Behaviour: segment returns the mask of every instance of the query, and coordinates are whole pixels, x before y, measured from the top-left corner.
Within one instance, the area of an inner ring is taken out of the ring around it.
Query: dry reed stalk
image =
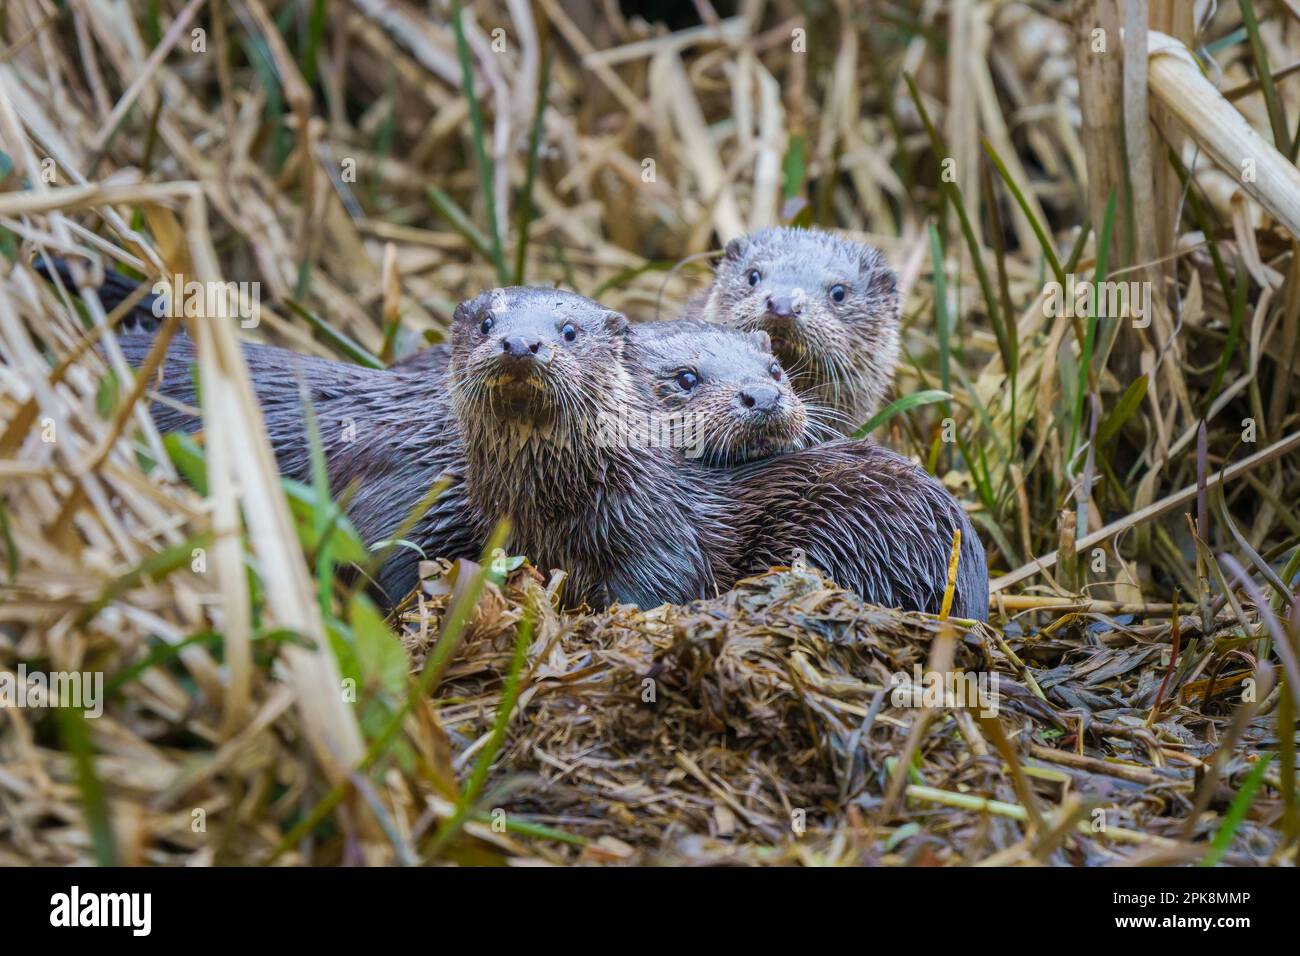
[[[1182,185],[1174,169],[1167,162],[1154,163],[1156,219],[1155,234],[1158,255],[1163,258],[1172,254],[1176,239],[1176,228],[1182,205]],[[1148,30],[1170,35],[1187,45],[1193,38],[1193,5],[1173,0],[1149,0]],[[1181,134],[1164,121],[1164,107],[1157,102],[1150,102],[1151,114],[1149,141],[1159,144],[1166,140],[1177,155],[1183,153]],[[1171,263],[1163,268],[1166,288],[1173,277]]]
[[[1140,263],[1155,262],[1160,244],[1155,233],[1157,227],[1155,189],[1150,130],[1150,105],[1148,99],[1148,62],[1147,42],[1148,0],[1122,0],[1125,26],[1123,53],[1123,111],[1128,174],[1133,206],[1134,261]]]
[[[1082,114],[1082,139],[1087,160],[1088,209],[1095,234],[1103,222],[1111,193],[1121,195],[1123,188],[1123,163],[1125,154],[1122,130],[1122,99],[1114,94],[1122,88],[1122,58],[1118,56],[1121,33],[1114,0],[1077,0],[1073,14],[1074,28],[1073,42],[1079,79],[1079,103]],[[1119,239],[1127,234],[1122,203],[1115,221],[1115,237]]]
[[[952,162],[952,175],[960,186],[967,215],[971,222],[978,222],[979,191],[977,187],[980,156],[977,126],[979,111],[975,87],[971,82],[971,75],[981,69],[974,63],[985,60],[988,30],[984,21],[985,9],[973,0],[955,0],[949,6],[949,44],[954,53],[948,67],[946,142]]]
[[[1149,37],[1151,91],[1185,132],[1230,175],[1238,178],[1243,188],[1294,236],[1300,237],[1300,170],[1261,136],[1231,103],[1204,77],[1188,49],[1174,38],[1152,31]]]
[[[709,135],[703,113],[679,58],[661,53],[654,58],[651,67],[656,98],[666,105],[680,143],[680,158],[691,170],[698,185],[700,197],[711,210],[713,223],[723,242],[744,233],[745,225],[717,149]]]

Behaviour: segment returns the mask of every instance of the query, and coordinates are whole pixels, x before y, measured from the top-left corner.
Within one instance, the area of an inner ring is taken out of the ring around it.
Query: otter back
[[[906,459],[871,441],[838,441],[745,466],[735,474],[735,492],[745,560],[751,572],[790,562],[797,549],[841,586],[853,589],[869,602],[883,606],[938,613],[944,596],[953,531],[960,528],[962,537],[952,615],[963,618],[988,620],[988,573],[983,546],[962,507],[935,479]]]
[[[348,514],[368,547],[388,539],[434,484],[444,478],[451,483],[405,537],[431,558],[478,558],[483,544],[462,484],[463,446],[445,387],[445,354],[442,368],[436,368],[436,357],[401,368],[374,370],[264,345],[240,344],[281,475],[302,482],[310,481],[310,456],[299,379],[301,375],[317,420],[332,492],[336,497],[353,488]],[[171,400],[193,406],[197,400],[191,370],[197,360],[192,340],[180,334],[170,343],[159,381],[149,385]],[[399,544],[381,570],[377,583],[391,603],[401,599],[418,581],[419,553]],[[158,400],[150,410],[161,430],[196,431],[203,425],[200,418]],[[119,338],[128,363],[139,366],[153,343],[152,335],[127,335]]]

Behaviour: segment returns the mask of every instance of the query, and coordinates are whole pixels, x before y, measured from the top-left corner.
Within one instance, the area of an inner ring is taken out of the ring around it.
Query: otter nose
[[[789,318],[800,315],[801,310],[801,304],[795,301],[794,297],[788,294],[775,293],[768,296],[766,303],[766,310],[770,315],[781,318]]]
[[[537,355],[541,346],[541,340],[538,336],[510,335],[502,337],[501,344],[503,353],[511,358],[524,359]]]
[[[763,384],[754,384],[746,387],[740,391],[739,396],[742,405],[747,409],[760,412],[771,412],[777,409],[780,403],[780,391],[774,386]]]

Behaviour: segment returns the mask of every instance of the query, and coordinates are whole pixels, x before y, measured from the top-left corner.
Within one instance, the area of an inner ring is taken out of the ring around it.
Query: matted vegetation
[[[104,713],[7,707],[0,714],[0,863],[834,862],[839,863],[1295,863],[1300,540],[1300,260],[1299,12],[1292,3],[744,2],[731,12],[700,2],[671,26],[550,1],[469,4],[257,0],[70,4],[9,0],[0,26],[0,670],[102,672]],[[236,346],[246,336],[362,363],[386,363],[443,334],[456,301],[500,283],[559,283],[642,319],[674,314],[702,284],[719,239],[779,221],[843,230],[885,251],[907,292],[897,402],[871,432],[932,469],[969,509],[988,549],[994,592],[990,627],[867,607],[808,568],[778,569],[692,607],[560,614],[550,600],[563,578],[513,561],[440,566],[390,621],[334,571],[370,559],[323,489],[280,482]],[[106,261],[151,283],[163,275],[261,283],[260,326],[195,320],[206,426],[202,443],[159,437],[110,329],[122,316],[37,278],[28,263],[39,251]],[[893,690],[917,668],[996,675],[999,709],[901,706]],[[1152,291],[1146,316],[1062,315],[1050,282],[1134,282]]]

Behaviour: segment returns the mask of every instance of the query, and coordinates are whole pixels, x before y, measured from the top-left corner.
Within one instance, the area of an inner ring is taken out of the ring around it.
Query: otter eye
[[[567,323],[563,326],[561,331],[564,338],[567,342],[571,342],[575,341],[577,335],[577,331],[573,324]]]
[[[832,300],[838,303],[844,301],[846,294],[846,290],[844,286],[840,284],[835,284],[830,290],[830,296]]]
[[[761,274],[759,270],[752,268],[748,274],[748,280],[750,287],[757,286],[757,285],[761,279]]]
[[[695,387],[698,382],[698,376],[693,372],[689,370],[683,370],[677,374],[676,383],[683,391],[689,391]]]
[[[493,319],[489,317],[484,319],[480,326],[480,332],[484,335],[488,334],[493,326]]]
[[[770,366],[769,370],[772,377],[775,381],[780,381],[782,377],[782,370],[780,366],[777,362],[773,362]]]

